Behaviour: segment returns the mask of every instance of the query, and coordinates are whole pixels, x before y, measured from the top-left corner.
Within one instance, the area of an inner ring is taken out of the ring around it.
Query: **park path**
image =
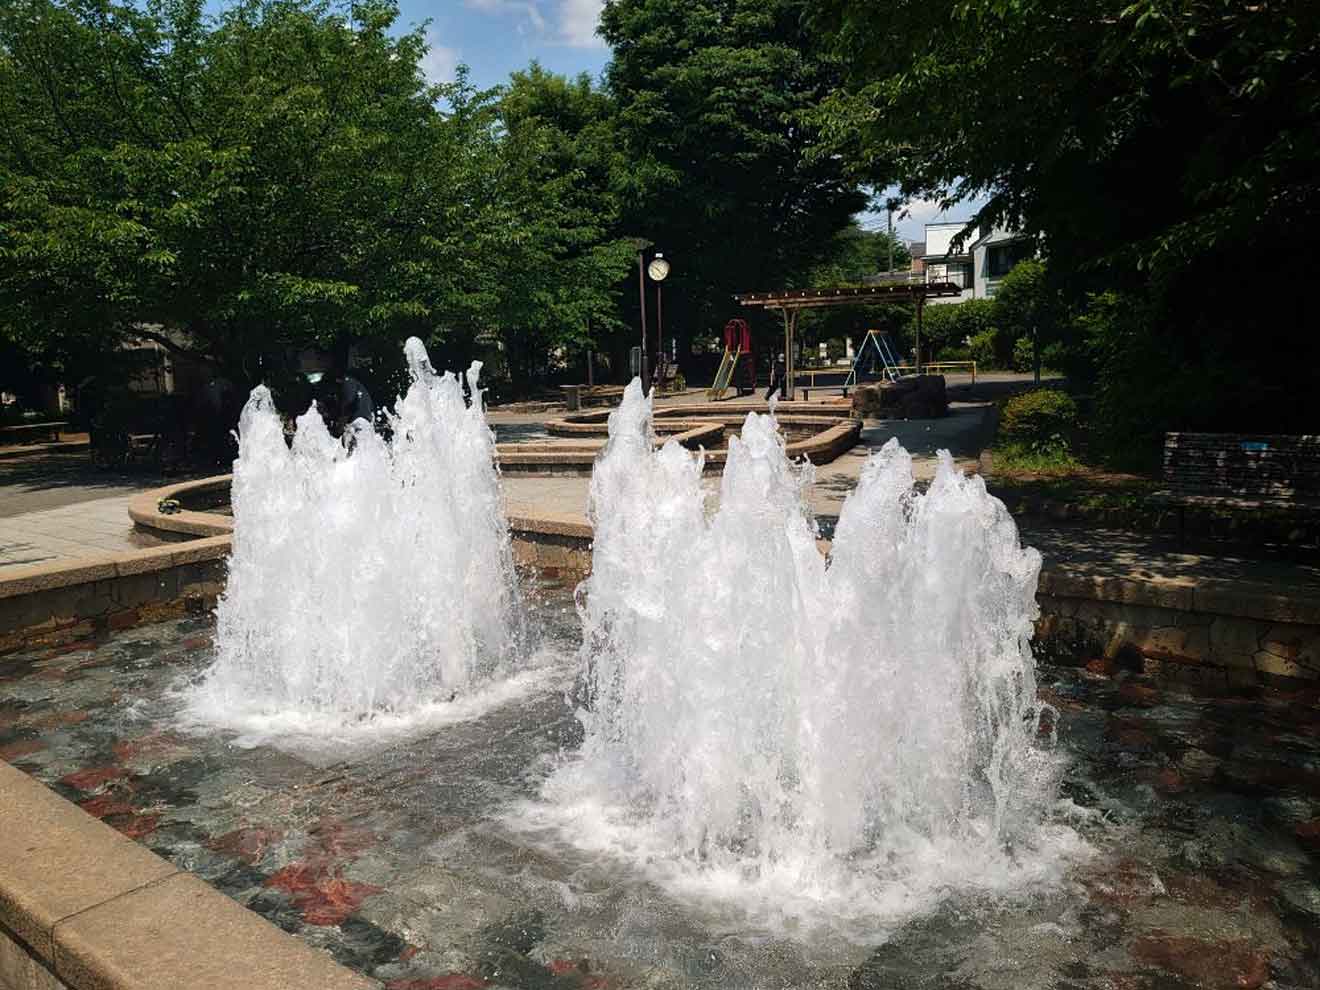
[[[87,450],[74,448],[69,450],[49,449],[19,456],[17,451],[5,451],[9,455],[0,459],[0,573],[5,567],[78,559],[159,544],[158,538],[135,531],[127,514],[127,503],[133,495],[177,479],[166,479],[157,474],[107,471],[92,467]]]

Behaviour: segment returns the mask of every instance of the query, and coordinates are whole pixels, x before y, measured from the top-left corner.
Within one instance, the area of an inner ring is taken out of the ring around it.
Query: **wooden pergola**
[[[862,287],[803,290],[781,290],[769,292],[734,294],[734,300],[743,306],[782,311],[784,322],[787,381],[785,398],[792,399],[795,393],[795,360],[793,347],[798,315],[802,309],[846,306],[894,301],[914,301],[916,310],[916,369],[920,373],[922,313],[926,299],[957,297],[963,290],[952,282],[926,282],[923,273],[904,273],[902,278]]]

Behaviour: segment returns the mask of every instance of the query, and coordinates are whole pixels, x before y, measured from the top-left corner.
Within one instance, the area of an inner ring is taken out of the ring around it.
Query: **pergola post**
[[[916,296],[916,330],[915,361],[915,374],[921,375],[921,339],[923,312],[925,299],[923,295]]]
[[[795,370],[794,351],[793,347],[796,327],[797,309],[783,306],[782,311],[784,317],[785,331],[785,364],[786,380],[781,386],[785,400],[794,400]]]

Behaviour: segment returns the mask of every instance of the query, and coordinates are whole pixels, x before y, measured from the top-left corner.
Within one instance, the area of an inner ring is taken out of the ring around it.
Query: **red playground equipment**
[[[708,398],[715,400],[721,399],[730,387],[735,387],[739,396],[755,391],[755,364],[752,352],[750,325],[742,318],[733,318],[724,326],[724,354],[713,384],[707,391]],[[733,386],[734,377],[740,366],[742,370],[740,384]]]

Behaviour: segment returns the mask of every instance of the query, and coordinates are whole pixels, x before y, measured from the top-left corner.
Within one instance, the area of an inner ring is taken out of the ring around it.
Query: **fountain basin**
[[[510,473],[553,474],[589,474],[608,434],[609,409],[573,413],[546,423],[545,431],[562,442],[500,443],[498,453],[501,470]],[[713,474],[722,471],[728,459],[728,437],[735,436],[750,411],[765,412],[766,403],[700,404],[655,407],[653,426],[658,443],[672,438],[688,449],[702,448],[705,452],[704,470]],[[829,463],[855,446],[861,435],[862,421],[851,418],[850,408],[803,402],[788,402],[776,404],[776,419],[787,442],[785,451],[790,460],[806,459],[816,465]]]
[[[683,898],[601,856],[586,856],[524,826],[515,809],[534,794],[546,757],[573,743],[574,722],[557,683],[440,730],[323,757],[264,746],[246,750],[178,729],[168,687],[181,675],[200,673],[208,661],[213,623],[202,615],[123,632],[73,650],[32,649],[0,660],[0,755],[56,795],[134,842],[349,968],[394,990],[444,986],[665,987],[694,986],[902,986],[934,989],[954,971],[964,987],[1059,986],[1084,978],[1092,984],[1150,986],[1314,986],[1320,976],[1320,946],[1315,942],[1320,791],[1314,693],[1265,691],[1252,696],[1198,688],[1171,688],[1138,673],[1057,664],[1039,669],[1040,697],[1057,710],[1060,745],[1074,762],[1063,786],[1071,821],[1097,851],[1059,885],[1005,901],[971,894],[856,939],[856,933],[819,932],[806,939],[733,906]],[[535,603],[537,620],[571,653],[574,623],[567,592],[543,586]],[[9,938],[35,883],[0,867],[0,914]],[[2,784],[6,850],[21,847],[25,828],[41,824],[14,811],[13,788]],[[217,958],[251,945],[220,925],[206,931]],[[146,918],[120,914],[139,938]],[[51,859],[48,874],[75,867],[72,860]],[[24,948],[46,959],[35,935]],[[87,954],[113,956],[115,941]]]

